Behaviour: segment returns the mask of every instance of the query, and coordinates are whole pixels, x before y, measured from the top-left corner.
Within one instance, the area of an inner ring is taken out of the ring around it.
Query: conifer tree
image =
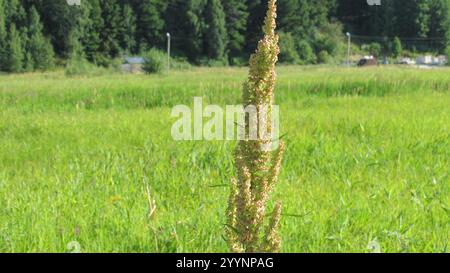
[[[28,41],[27,52],[30,56],[26,59],[28,60],[31,56],[32,64],[33,69],[48,69],[54,66],[54,54],[52,46],[50,42],[43,35],[43,28],[39,15],[37,11],[33,6],[30,10],[28,31],[30,36]],[[30,65],[29,63],[26,64]]]
[[[202,1],[198,0],[170,0],[165,15],[165,19],[167,23],[167,30],[172,34],[173,48],[175,53],[186,56],[190,62],[198,62],[201,56],[203,39],[202,34],[202,28],[199,11],[201,11]]]
[[[416,22],[415,28],[418,37],[422,37],[423,38],[427,37],[427,35],[429,31],[429,25],[430,15],[429,13],[430,9],[429,0],[417,0],[417,5],[415,11],[417,12],[416,13],[412,15],[416,16],[416,17],[415,24]]]
[[[120,7],[116,1],[105,0],[101,0],[102,13],[103,23],[103,27],[100,34],[101,40],[101,44],[100,48],[102,53],[106,56],[114,58],[118,56],[121,50],[119,42],[120,34],[122,32],[120,18],[121,20],[120,11]]]
[[[248,57],[252,52],[253,53],[259,40],[262,36],[262,32],[260,27],[264,21],[265,9],[265,5],[263,0],[248,0],[246,1],[248,8],[249,14],[247,22],[246,42],[245,43],[246,45],[245,52]]]
[[[297,12],[304,10],[303,6],[305,6],[304,2],[300,3],[296,0],[279,0],[278,5],[279,29],[287,33],[291,33],[298,32],[297,29],[309,21],[309,14],[305,14],[303,11],[302,18],[298,18]],[[303,20],[303,24],[299,24],[298,19]]]
[[[429,30],[428,37],[435,39],[432,46],[442,52],[450,41],[450,14],[449,5],[450,1],[446,0],[430,0],[430,15]]]
[[[80,6],[74,5],[68,5],[66,1],[57,0],[59,1],[42,1],[41,7],[40,9],[42,21],[46,27],[47,33],[44,33],[49,36],[54,47],[55,52],[60,56],[66,58],[68,57],[71,51],[70,35],[74,30],[81,31],[80,25],[80,21],[86,17],[82,13],[87,1],[81,1],[84,3]]]
[[[24,59],[25,58],[23,49],[21,39],[20,33],[16,29],[15,23],[10,25],[8,39],[7,56],[6,71],[15,73],[23,71]]]
[[[34,64],[34,60],[29,52],[27,47],[29,44],[30,39],[29,38],[28,26],[26,26],[19,28],[18,29],[16,25],[16,29],[19,34],[20,38],[20,44],[22,48],[23,56],[22,72],[28,72],[33,71]]]
[[[204,15],[205,22],[204,43],[205,41],[204,47],[206,55],[209,59],[216,60],[224,60],[225,56],[225,48],[227,41],[227,33],[225,27],[225,16],[222,5],[220,0],[207,0]]]
[[[34,69],[34,61],[30,52],[26,51],[25,51],[23,68],[23,72],[32,72]]]
[[[121,36],[121,46],[124,51],[128,54],[129,54],[135,51],[136,47],[136,42],[135,38],[136,32],[136,19],[134,13],[134,12],[131,6],[127,4],[126,3],[123,7],[122,12],[122,28],[123,30]]]
[[[245,42],[245,37],[247,25],[248,13],[247,6],[245,2],[241,0],[222,0],[222,4],[224,9],[226,22],[226,29],[228,33],[228,42],[226,46],[226,51],[228,54],[231,64],[233,64],[235,58],[241,57],[244,48]]]
[[[0,71],[2,71],[6,69],[7,55],[7,38],[6,25],[4,5],[4,0],[0,0]]]
[[[11,24],[14,24],[17,31],[18,30],[27,25],[27,18],[26,13],[24,8],[19,0],[7,0],[5,1],[4,2],[5,14],[6,24],[7,26],[11,26]]]
[[[138,46],[142,50],[162,45],[166,36],[164,31],[165,23],[163,19],[163,14],[166,8],[165,1],[157,0],[139,0],[136,6],[135,11],[137,16],[136,27],[136,38]],[[174,14],[171,16],[175,16]]]
[[[84,26],[82,40],[86,57],[90,62],[98,63],[101,58],[100,55],[101,55],[100,51],[101,43],[100,34],[103,28],[103,24],[102,11],[99,0],[90,0],[84,5],[89,8],[86,12],[87,14],[87,18]]]
[[[81,35],[78,30],[74,29],[69,35],[69,40],[70,48],[69,59],[72,61],[84,61],[86,57],[84,50],[84,48],[80,40]]]

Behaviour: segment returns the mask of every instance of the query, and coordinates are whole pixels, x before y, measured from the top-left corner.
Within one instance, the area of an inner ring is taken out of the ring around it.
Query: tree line
[[[406,45],[410,49],[416,49],[420,51],[438,51],[442,52],[448,45],[450,40],[450,0],[381,0],[381,6],[369,6],[366,1],[350,0],[340,0],[335,14],[345,26],[347,30],[359,35],[376,36],[381,44],[389,37],[399,37]]]
[[[17,72],[49,69],[57,63],[61,63],[75,55],[80,56],[95,64],[107,66],[111,60],[122,56],[139,54],[153,48],[164,49],[167,41],[166,33],[170,33],[172,38],[172,50],[175,55],[192,63],[206,65],[225,64],[236,65],[245,64],[262,34],[261,27],[268,0],[81,0],[81,5],[69,5],[66,0],[0,0],[0,70],[10,72]],[[383,37],[387,40],[391,37],[417,37],[429,42],[417,50],[443,51],[450,40],[449,0],[382,0],[382,6],[369,6],[366,0],[278,0],[278,30],[281,37],[281,53],[280,58],[282,62],[305,64],[329,62],[345,53],[345,31],[350,31],[354,34]]]

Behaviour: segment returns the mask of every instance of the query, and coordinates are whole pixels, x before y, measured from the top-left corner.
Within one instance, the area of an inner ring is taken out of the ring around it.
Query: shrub
[[[375,42],[373,43],[371,43],[368,47],[369,54],[374,55],[372,56],[379,57],[381,54],[382,48],[380,44]]]
[[[175,57],[177,58],[171,58],[170,63],[170,69],[179,70],[181,70],[190,69],[192,66],[187,60],[186,58],[179,58]]]
[[[210,59],[206,57],[199,59],[199,64],[200,66],[213,67],[223,67],[228,65],[228,61],[226,58],[220,59]]]
[[[97,76],[107,74],[109,74],[113,72],[117,72],[118,70],[111,67],[106,67],[98,66],[90,62],[81,55],[75,55],[67,61],[65,72],[66,76]]]
[[[65,72],[67,76],[92,75],[100,75],[105,73],[108,69],[98,67],[98,66],[89,62],[85,57],[82,46],[79,40],[80,35],[76,30],[69,35],[70,39],[71,51],[69,60],[67,62]]]
[[[320,64],[326,64],[331,62],[331,57],[327,51],[324,50],[320,51],[317,55],[317,62]]]
[[[402,51],[403,51],[401,42],[399,38],[397,37],[395,37],[395,38],[392,45],[392,56],[396,58],[397,58],[402,55]]]
[[[93,64],[89,63],[86,59],[82,58],[72,58],[68,60],[66,67],[65,72],[67,76],[73,76],[86,75],[93,74],[95,70],[99,69],[98,67]]]
[[[167,55],[163,52],[156,49],[150,49],[146,54],[145,52],[144,58],[145,62],[143,66],[143,70],[148,74],[156,73],[160,73],[164,71],[166,69],[167,63]]]
[[[280,52],[279,61],[282,63],[292,64],[296,64],[299,63],[300,58],[295,45],[295,41],[291,33],[287,33],[281,32],[279,33],[280,41]]]
[[[248,60],[245,59],[241,57],[231,57],[229,63],[230,61],[230,65],[235,66],[240,66],[240,67],[248,65]]]
[[[113,60],[109,57],[105,55],[101,54],[97,54],[96,56],[95,54],[95,59],[93,61],[97,66],[101,67],[105,67],[105,68],[110,66],[112,61]]]
[[[347,51],[347,41],[343,37],[342,32],[343,34],[343,28],[341,24],[337,23],[325,23],[319,28],[314,31],[313,39],[311,44],[316,52],[326,51],[330,56],[335,57],[346,55]]]
[[[447,58],[447,66],[450,66],[450,45],[448,46],[447,46],[445,50],[445,54]]]
[[[312,48],[308,42],[304,40],[301,40],[298,45],[298,51],[300,59],[301,64],[314,64],[316,61],[316,57]]]

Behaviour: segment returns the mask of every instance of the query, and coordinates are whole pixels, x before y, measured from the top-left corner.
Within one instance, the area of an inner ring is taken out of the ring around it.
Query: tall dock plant
[[[275,33],[276,25],[276,0],[269,0],[267,13],[263,29],[264,37],[258,44],[256,52],[251,56],[249,76],[243,87],[243,92],[242,96],[244,107],[255,106],[257,112],[258,138],[250,140],[247,134],[250,130],[250,126],[254,126],[254,115],[246,115],[245,124],[246,137],[238,143],[235,152],[235,164],[237,175],[232,181],[231,190],[227,212],[226,238],[231,251],[251,253],[258,252],[280,252],[281,242],[279,231],[281,212],[281,203],[277,202],[271,215],[266,216],[266,209],[270,194],[278,179],[285,146],[281,141],[277,151],[267,150],[268,145],[272,145],[273,113],[275,79],[276,81],[275,65],[278,59],[279,49],[278,42],[280,37]],[[261,127],[265,127],[270,136],[261,132]]]

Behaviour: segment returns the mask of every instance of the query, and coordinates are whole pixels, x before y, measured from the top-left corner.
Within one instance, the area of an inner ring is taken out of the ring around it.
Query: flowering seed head
[[[235,163],[237,178],[233,180],[227,213],[228,219],[226,233],[229,246],[232,252],[275,252],[280,250],[281,240],[278,232],[281,213],[281,205],[277,203],[264,235],[261,230],[264,225],[266,208],[272,188],[278,179],[285,144],[281,143],[280,148],[277,152],[273,153],[264,148],[269,146],[273,143],[264,132],[271,136],[272,128],[272,110],[274,102],[274,93],[276,76],[275,71],[275,66],[278,59],[279,49],[278,44],[279,38],[275,32],[276,24],[276,0],[269,0],[267,14],[263,28],[264,37],[258,44],[257,51],[250,57],[250,65],[249,76],[243,87],[243,103],[247,106],[252,105],[256,107],[257,117],[246,116],[245,127],[248,132],[251,124],[256,124],[253,119],[257,118],[258,129],[264,128],[264,130],[258,130],[258,136],[256,140],[245,139],[240,141],[236,148],[235,157]]]

